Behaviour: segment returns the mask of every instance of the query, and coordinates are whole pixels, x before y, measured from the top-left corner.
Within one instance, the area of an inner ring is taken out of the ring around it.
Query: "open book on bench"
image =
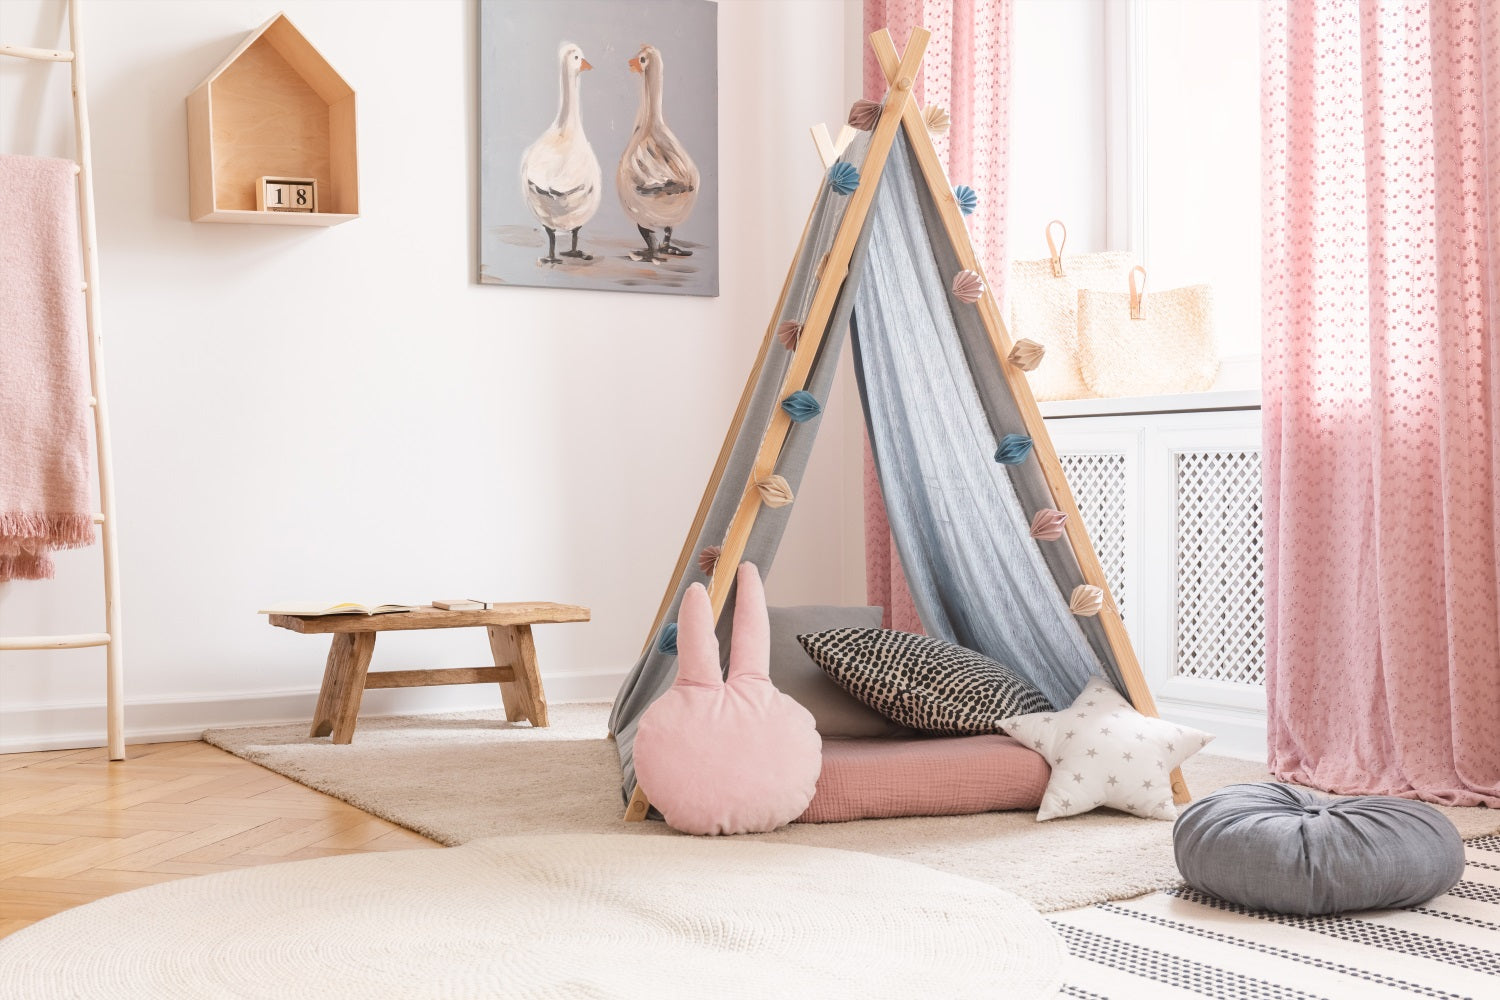
[[[418,605],[392,604],[368,605],[350,602],[331,604],[324,604],[313,602],[293,602],[273,605],[258,612],[259,614],[310,617],[333,615],[376,615],[417,610]]]

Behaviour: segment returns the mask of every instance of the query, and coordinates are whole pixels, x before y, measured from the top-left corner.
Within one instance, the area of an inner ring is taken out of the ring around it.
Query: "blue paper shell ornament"
[[[678,623],[672,622],[665,625],[661,631],[657,645],[658,650],[662,653],[673,657],[678,654],[677,640],[678,636]]]
[[[821,406],[813,395],[803,390],[797,390],[780,403],[781,407],[795,423],[803,423],[817,417],[822,411]]]
[[[852,164],[845,162],[838,162],[828,171],[828,180],[833,190],[840,195],[848,195],[853,193],[858,187],[860,180],[860,173]]]
[[[976,192],[970,187],[966,185],[958,185],[954,190],[954,195],[961,213],[965,216],[972,215],[977,208],[979,200]]]
[[[1029,436],[1017,434],[1008,434],[1002,439],[994,457],[996,462],[1001,464],[1014,465],[1022,464],[1031,452],[1033,445],[1033,440]]]

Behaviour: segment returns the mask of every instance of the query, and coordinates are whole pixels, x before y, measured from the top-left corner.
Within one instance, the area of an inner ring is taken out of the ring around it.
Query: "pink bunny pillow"
[[[744,562],[738,570],[733,638],[727,682],[722,676],[713,612],[706,589],[695,582],[684,595],[679,613],[678,672],[674,685],[642,714],[633,746],[637,782],[671,827],[687,833],[709,835],[771,831],[799,817],[811,803],[821,769],[821,743],[812,714],[773,686],[769,678],[770,629],[761,579],[755,566]]]

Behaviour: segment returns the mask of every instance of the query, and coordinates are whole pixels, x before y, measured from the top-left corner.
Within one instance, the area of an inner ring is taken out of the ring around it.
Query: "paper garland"
[[[797,390],[780,403],[781,407],[793,421],[800,424],[811,420],[819,415],[822,411],[821,405],[813,395],[803,390]]]
[[[1034,517],[1030,526],[1030,536],[1034,539],[1046,541],[1054,541],[1060,539],[1065,531],[1066,513],[1053,509],[1041,509]]]
[[[1030,339],[1023,338],[1015,342],[1007,357],[1009,363],[1020,370],[1029,372],[1035,370],[1043,360],[1046,350],[1044,346]]]
[[[958,185],[954,190],[954,194],[958,207],[964,216],[972,215],[978,206],[978,197],[976,192],[970,187],[966,185]]]
[[[712,575],[722,553],[722,546],[716,545],[710,545],[699,552],[697,559],[699,568],[706,575]]]
[[[769,507],[778,508],[792,503],[795,498],[790,486],[786,479],[779,475],[773,475],[755,484],[764,504]]]
[[[803,325],[791,320],[787,320],[780,323],[776,329],[776,336],[779,342],[788,350],[795,350],[799,343]]]
[[[882,105],[878,102],[862,99],[858,99],[852,106],[847,119],[848,125],[860,131],[872,131],[876,126],[882,111]]]
[[[962,270],[954,277],[951,287],[953,294],[961,301],[972,304],[978,301],[983,295],[985,288],[985,283],[979,274],[970,270]]]
[[[997,463],[1009,465],[1018,465],[1025,461],[1032,451],[1033,441],[1029,436],[1017,434],[1007,434],[1002,440],[993,457]]]
[[[1081,583],[1072,592],[1069,603],[1069,612],[1081,617],[1092,617],[1098,615],[1103,608],[1104,600],[1103,591],[1098,587]]]
[[[828,173],[828,178],[831,188],[838,194],[847,196],[851,194],[857,189],[860,182],[860,173],[852,164],[845,162],[835,163]]]

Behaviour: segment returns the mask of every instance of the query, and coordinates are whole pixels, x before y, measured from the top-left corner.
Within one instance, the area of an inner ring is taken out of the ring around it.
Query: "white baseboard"
[[[126,743],[162,742],[199,739],[206,728],[309,722],[316,703],[317,688],[288,689],[213,693],[126,702]],[[66,704],[7,705],[0,708],[0,753],[100,747],[105,745],[105,708],[102,702]],[[484,685],[373,690],[365,693],[361,706],[361,716],[421,714],[500,707],[498,692]],[[622,671],[544,675],[544,684],[550,704],[612,701],[625,677]]]

